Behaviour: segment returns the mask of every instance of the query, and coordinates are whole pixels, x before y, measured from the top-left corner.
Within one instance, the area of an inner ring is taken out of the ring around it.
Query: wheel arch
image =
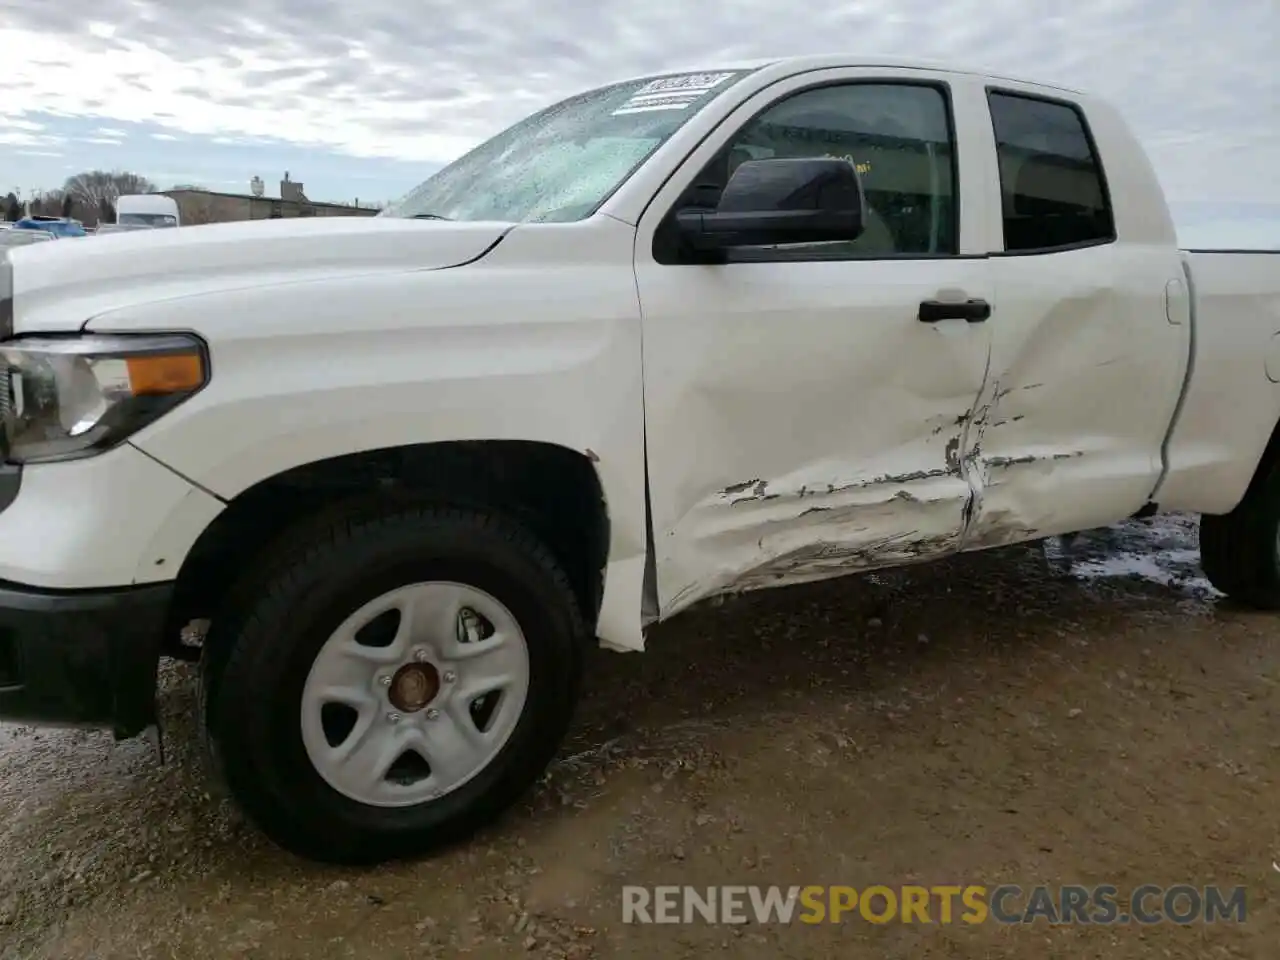
[[[525,525],[551,549],[568,574],[585,621],[594,629],[603,603],[605,567],[609,557],[611,530],[608,503],[595,463],[585,454],[551,442],[516,440],[434,442],[354,452],[299,465],[259,481],[237,494],[200,534],[184,558],[177,575],[168,634],[174,636],[192,621],[212,619],[235,584],[247,575],[285,531],[325,511],[367,504],[428,501],[496,510]]]
[[[1280,419],[1277,419],[1253,471],[1248,483],[1239,500],[1243,500],[1255,494],[1261,486],[1280,466]]]

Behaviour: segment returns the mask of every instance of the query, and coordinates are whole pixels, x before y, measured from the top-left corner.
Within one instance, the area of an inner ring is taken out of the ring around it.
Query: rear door
[[[1141,508],[1162,474],[1162,443],[1180,394],[1189,353],[1190,328],[1177,254],[1172,243],[1137,242],[1117,234],[1116,206],[1126,199],[1111,197],[1105,158],[1116,157],[1116,189],[1138,194],[1148,178],[1134,179],[1137,160],[1119,169],[1138,146],[1125,139],[1099,142],[1081,105],[1031,89],[1004,87],[987,89],[988,148],[997,153],[998,192],[992,183],[992,280],[1000,309],[990,325],[992,352],[990,375],[973,422],[977,505],[964,548],[978,548],[1109,524]],[[1109,137],[1113,124],[1098,122],[1099,129]]]
[[[966,470],[966,427],[983,384],[989,354],[989,323],[966,321],[954,302],[993,300],[983,220],[986,178],[971,113],[983,110],[980,88],[963,79],[914,71],[819,70],[773,85],[744,103],[688,158],[640,219],[635,267],[643,315],[646,439],[659,606],[664,617],[709,594],[817,579],[883,565],[945,556],[958,550],[974,491]],[[731,170],[744,159],[806,156],[845,156],[860,170],[870,207],[868,229],[853,243],[741,248],[719,265],[681,263],[670,234],[673,211],[691,203],[713,206]]]

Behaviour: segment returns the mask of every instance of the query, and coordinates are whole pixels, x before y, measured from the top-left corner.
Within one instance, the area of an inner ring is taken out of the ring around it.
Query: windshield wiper
[[[453,219],[451,218],[437,214],[429,213],[420,213],[412,216],[411,219],[421,219],[449,221]]]

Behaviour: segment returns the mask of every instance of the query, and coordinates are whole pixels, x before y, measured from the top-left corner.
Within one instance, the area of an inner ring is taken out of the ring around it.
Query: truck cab
[[[581,688],[586,645],[640,652],[649,628],[710,597],[926,561],[1173,510],[1200,513],[1204,568],[1220,590],[1263,609],[1280,609],[1280,283],[1275,253],[1180,251],[1159,182],[1137,139],[1110,104],[1078,91],[943,66],[828,56],[720,65],[622,81],[548,106],[462,156],[374,218],[290,219],[14,250],[0,264],[0,460],[0,717],[111,727],[122,738],[154,725],[156,664],[162,655],[199,661],[202,720],[215,766],[247,813],[279,844],[311,858],[358,863],[431,850],[468,835],[509,808],[556,754]]]
[[[118,197],[115,203],[116,224],[137,227],[165,228],[181,226],[180,210],[176,201],[165,194],[151,194],[125,195]]]

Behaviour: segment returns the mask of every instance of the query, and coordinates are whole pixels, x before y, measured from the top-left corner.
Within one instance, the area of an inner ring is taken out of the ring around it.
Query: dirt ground
[[[431,860],[362,871],[315,867],[272,849],[209,789],[191,729],[192,679],[185,666],[166,671],[167,760],[161,767],[145,740],[114,745],[102,734],[0,727],[0,955],[38,958],[367,957],[776,958],[1275,958],[1280,940],[1280,618],[1229,608],[1198,578],[1194,527],[1178,517],[904,570],[752,595],[688,613],[653,633],[646,655],[595,654],[576,731],[548,779],[519,810],[470,845]],[[1140,927],[867,923],[648,926],[622,923],[622,885],[1019,884],[1246,885],[1247,922]]]

